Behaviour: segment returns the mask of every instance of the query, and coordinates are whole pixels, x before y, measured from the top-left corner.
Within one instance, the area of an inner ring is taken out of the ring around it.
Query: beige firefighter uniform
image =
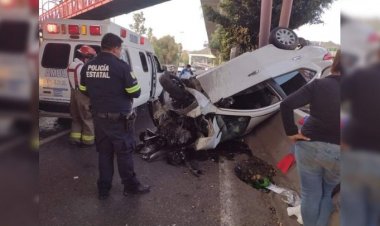
[[[95,137],[94,134],[94,128],[92,115],[90,111],[90,99],[79,91],[79,86],[80,72],[84,64],[82,61],[77,58],[76,57],[72,63],[69,66],[67,70],[68,72],[68,76],[71,89],[70,110],[71,115],[72,119],[72,123],[70,137],[70,141],[74,143],[82,143],[86,145],[90,145],[94,144]]]

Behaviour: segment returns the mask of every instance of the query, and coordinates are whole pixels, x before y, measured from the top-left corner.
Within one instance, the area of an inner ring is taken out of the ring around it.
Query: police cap
[[[115,48],[120,47],[123,41],[121,38],[116,35],[112,33],[108,33],[104,35],[101,41],[101,48],[104,49],[111,49]]]

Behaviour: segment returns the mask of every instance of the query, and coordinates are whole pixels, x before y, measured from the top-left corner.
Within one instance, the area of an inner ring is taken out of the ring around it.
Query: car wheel
[[[271,31],[269,39],[269,43],[272,44],[278,48],[288,50],[294,50],[298,45],[298,38],[295,32],[290,29],[281,27],[277,27]]]
[[[177,100],[185,100],[188,95],[187,94],[184,83],[176,76],[172,75],[168,73],[165,73],[160,77],[159,81],[162,86],[166,92],[168,92],[171,97]]]

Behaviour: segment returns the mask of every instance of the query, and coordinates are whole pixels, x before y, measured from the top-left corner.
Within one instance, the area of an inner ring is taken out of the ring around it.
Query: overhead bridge
[[[65,0],[59,4],[43,13],[39,16],[39,20],[42,21],[48,19],[81,19],[102,20],[111,18],[120,15],[128,13],[144,8],[168,1],[170,0]]]

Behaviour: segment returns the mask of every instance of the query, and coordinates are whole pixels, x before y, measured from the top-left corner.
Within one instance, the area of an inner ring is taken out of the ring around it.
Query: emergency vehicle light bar
[[[66,34],[66,28],[65,24],[61,24],[61,32],[62,34]]]
[[[127,30],[125,29],[121,29],[120,31],[120,35],[122,38],[126,38],[127,36]]]
[[[71,35],[78,35],[80,34],[79,30],[79,26],[77,25],[68,25],[68,33]]]
[[[95,27],[95,25],[91,25],[89,28],[90,32],[90,35],[101,35],[101,31],[100,26],[96,25]]]
[[[82,25],[81,28],[81,34],[83,35],[87,35],[87,29],[86,25]]]
[[[140,44],[143,45],[144,45],[145,41],[144,37],[140,37]]]
[[[46,28],[47,28],[48,33],[57,34],[59,33],[59,26],[56,24],[47,24]]]

